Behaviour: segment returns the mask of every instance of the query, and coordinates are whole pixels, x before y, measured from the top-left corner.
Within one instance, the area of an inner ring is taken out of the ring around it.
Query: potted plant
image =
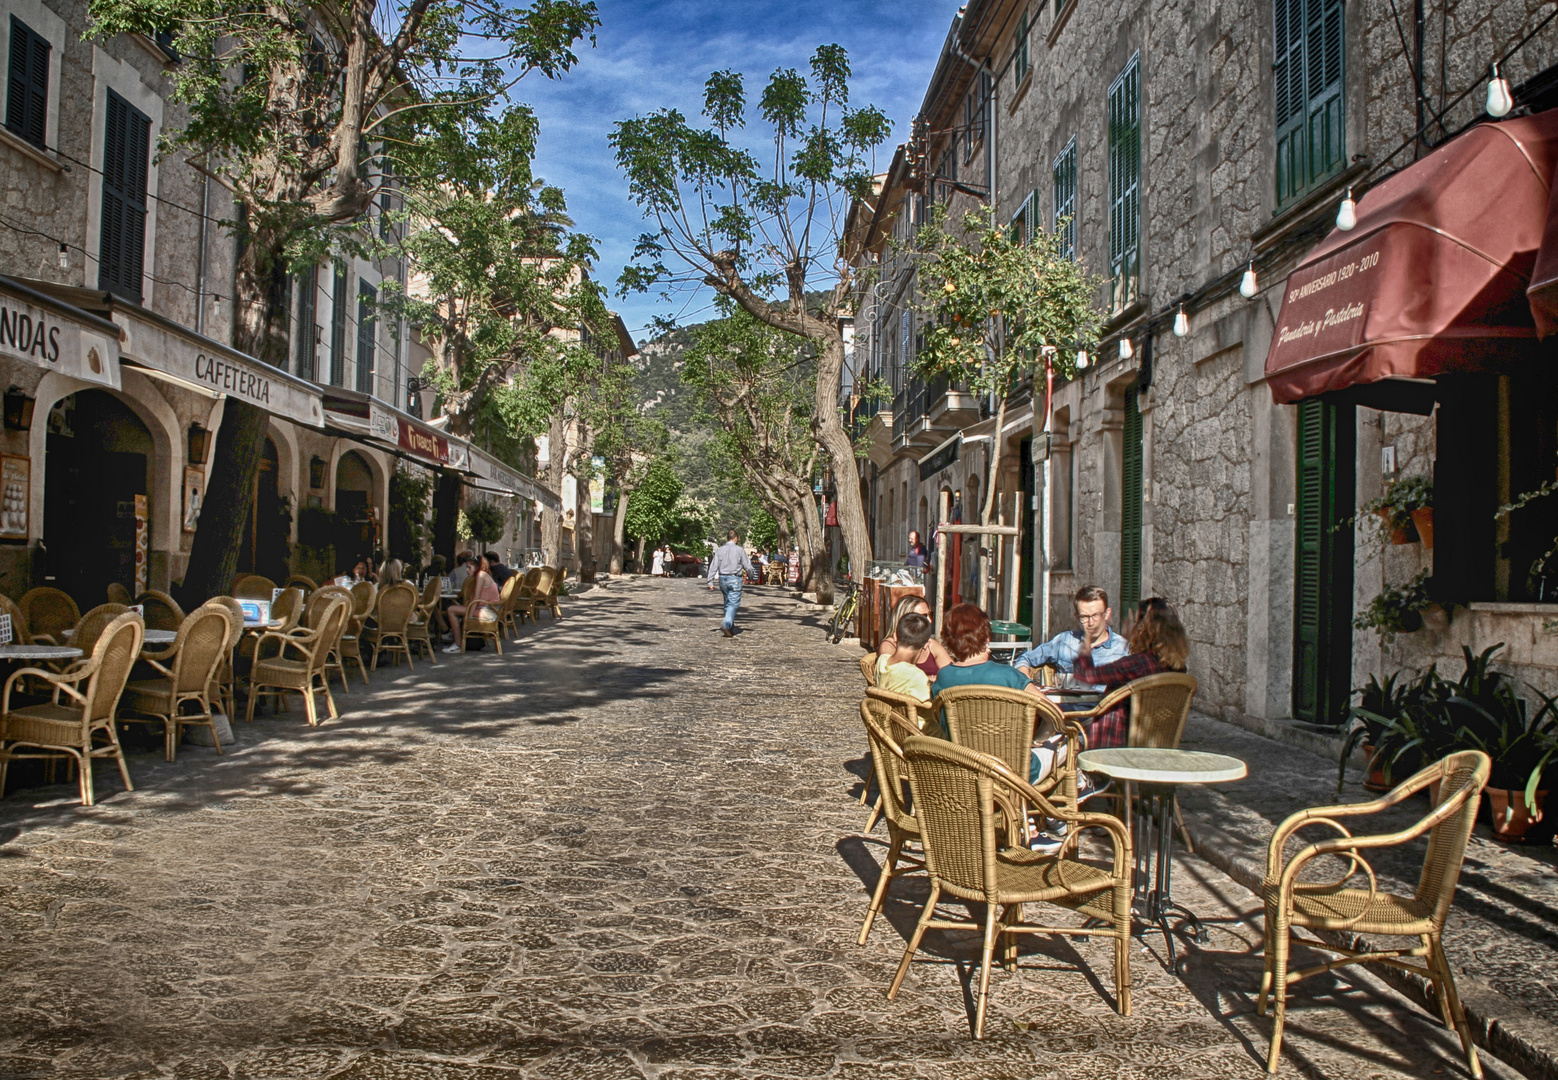
[[[1377,756],[1377,749],[1385,731],[1407,706],[1417,684],[1400,680],[1404,673],[1399,671],[1389,675],[1382,684],[1375,675],[1371,675],[1368,684],[1354,692],[1359,695],[1359,702],[1349,708],[1349,728],[1341,746],[1338,775],[1338,796],[1342,793],[1348,759],[1354,750],[1361,747],[1368,761],[1368,773],[1363,785],[1367,790],[1381,792],[1390,790],[1390,779],[1385,760]]]
[[[1376,630],[1383,644],[1389,644],[1397,633],[1411,633],[1423,628],[1422,612],[1434,604],[1428,589],[1429,571],[1425,569],[1405,584],[1398,586],[1387,585],[1353,621],[1354,628]]]
[[[1426,547],[1432,548],[1432,511],[1433,489],[1431,480],[1426,477],[1414,477],[1395,481],[1380,497],[1363,505],[1362,511],[1373,513],[1379,517],[1382,530],[1392,544],[1406,544],[1422,539]],[[1425,536],[1415,527],[1418,520],[1424,521],[1429,529]]]

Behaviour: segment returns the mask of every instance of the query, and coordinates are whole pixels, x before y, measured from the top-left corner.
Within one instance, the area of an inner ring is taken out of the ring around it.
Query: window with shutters
[[[375,314],[377,294],[376,288],[359,278],[356,361],[357,359],[356,387],[359,391],[372,394],[374,387],[374,367],[376,343],[376,318]]]
[[[1350,700],[1351,677],[1353,534],[1349,519],[1355,512],[1356,435],[1354,406],[1335,406],[1312,398],[1297,405],[1297,467],[1295,513],[1295,625],[1292,705],[1294,717],[1316,723],[1340,723]]]
[[[9,22],[10,46],[10,60],[6,114],[6,127],[13,133],[40,148],[46,148],[47,96],[51,43],[12,15]]]
[[[1134,56],[1108,90],[1108,139],[1110,207],[1110,268],[1112,311],[1118,313],[1135,302],[1139,293],[1140,269],[1140,208],[1139,199],[1141,174],[1139,86],[1139,56]]]
[[[1008,224],[1008,234],[1015,243],[1028,243],[1038,230],[1041,210],[1039,205],[1040,193],[1037,189],[1028,195]]]
[[[332,298],[331,355],[330,384],[336,386],[344,386],[348,312],[348,278],[344,264],[337,263],[335,267]]]
[[[1344,0],[1274,0],[1274,65],[1276,193],[1278,207],[1286,205],[1342,171],[1346,164],[1344,121]]]
[[[981,71],[964,100],[964,146],[963,161],[965,165],[973,159],[976,148],[982,145],[986,136],[989,119],[990,85],[989,75]]]
[[[296,372],[300,377],[311,380],[315,379],[315,369],[317,348],[316,325],[317,266],[312,265],[303,269],[297,276],[298,304],[295,338],[295,356]]]
[[[1058,235],[1061,257],[1073,258],[1075,254],[1076,233],[1077,175],[1076,141],[1074,136],[1053,163],[1052,218],[1052,228]]]
[[[1028,12],[1024,11],[1019,20],[1014,40],[1014,49],[1013,66],[1015,83],[1020,86],[1029,74],[1030,66],[1029,43],[1030,29]]]
[[[1143,501],[1143,439],[1142,418],[1139,408],[1139,391],[1133,386],[1125,392],[1122,446],[1120,609],[1123,613],[1133,611],[1141,597]]]
[[[150,119],[114,92],[108,90],[107,99],[99,258],[99,288],[125,297],[138,304],[142,298],[150,136]]]

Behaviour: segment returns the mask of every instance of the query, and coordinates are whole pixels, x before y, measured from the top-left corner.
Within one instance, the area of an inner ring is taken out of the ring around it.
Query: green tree
[[[996,224],[991,207],[970,211],[954,229],[939,205],[915,236],[921,286],[918,310],[931,321],[915,365],[926,375],[942,375],[996,401],[996,423],[979,522],[989,524],[994,507],[1008,398],[1027,381],[1051,368],[1059,377],[1075,377],[1077,352],[1095,341],[1103,317],[1093,303],[1103,283],[1080,263],[1062,255],[1059,234],[1039,231],[1025,243]]]
[[[174,98],[189,109],[189,123],[165,130],[159,153],[189,155],[232,190],[239,212],[230,224],[242,242],[236,268],[234,346],[267,362],[285,367],[287,339],[287,273],[290,265],[311,265],[360,243],[352,224],[363,218],[381,190],[394,189],[384,147],[413,140],[424,121],[444,110],[483,113],[530,71],[555,77],[576,62],[573,46],[598,25],[595,5],[587,0],[536,0],[526,7],[490,0],[461,4],[408,0],[382,5],[370,0],[327,6],[290,0],[245,5],[216,0],[89,0],[94,34],[106,38],[122,32],[171,33],[181,62],[170,69]],[[232,578],[268,424],[263,411],[230,397],[224,416],[185,582],[186,600],[212,596]]]
[[[391,476],[389,487],[388,554],[403,559],[409,567],[422,565],[433,484],[432,474],[422,467],[401,463]]]
[[[808,342],[780,332],[736,307],[728,317],[703,324],[693,330],[682,373],[683,381],[694,387],[720,433],[720,446],[737,473],[771,516],[789,518],[800,553],[803,587],[824,597],[831,596],[831,569],[825,556],[825,536],[813,502],[818,450],[812,423],[812,401],[807,386],[814,378],[814,354]]]
[[[643,548],[646,542],[657,544],[671,540],[680,533],[683,485],[670,461],[661,456],[649,464],[625,515],[625,533],[639,541],[639,564],[643,565]]]
[[[788,68],[773,72],[756,106],[766,134],[760,154],[738,143],[748,112],[743,77],[735,71],[715,72],[706,80],[703,115],[710,127],[693,127],[678,110],[665,109],[617,123],[609,139],[633,197],[653,224],[636,248],[635,264],[624,271],[620,284],[627,289],[707,287],[732,300],[759,322],[809,342],[817,357],[811,424],[839,479],[839,519],[852,556],[862,564],[870,558],[871,546],[864,506],[857,487],[855,450],[838,414],[844,347],[839,319],[848,298],[852,277],[839,243],[849,198],[870,195],[869,152],[887,138],[891,125],[879,109],[849,106],[850,65],[841,45],[823,45],[811,57],[809,76]],[[820,310],[808,302],[808,289],[827,287]]]

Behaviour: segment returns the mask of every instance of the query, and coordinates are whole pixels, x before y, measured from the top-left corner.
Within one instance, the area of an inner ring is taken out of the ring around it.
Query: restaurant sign
[[[1349,247],[1292,275],[1284,296],[1269,365],[1270,370],[1282,370],[1321,358],[1347,352],[1363,344],[1368,313],[1381,278],[1379,237],[1375,236],[1370,243]]]
[[[435,466],[462,470],[468,467],[469,455],[464,443],[382,406],[375,401],[369,405],[369,425],[372,436],[394,445],[407,454]]]
[[[60,316],[48,309],[8,295],[0,295],[0,356],[21,360],[43,369],[58,372],[70,377],[115,388],[120,387],[117,338]]]
[[[306,383],[264,363],[227,348],[217,342],[169,323],[115,310],[115,319],[124,330],[123,357],[128,361],[163,373],[174,381],[240,400],[278,417],[314,427],[323,426],[323,406],[319,394]]]

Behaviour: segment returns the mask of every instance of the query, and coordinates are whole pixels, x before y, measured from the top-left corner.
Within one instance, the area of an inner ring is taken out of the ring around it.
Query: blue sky
[[[751,100],[776,67],[804,70],[818,44],[841,43],[848,50],[853,70],[852,104],[874,103],[896,124],[893,138],[878,154],[878,169],[885,168],[920,102],[958,2],[946,0],[598,0],[602,24],[595,49],[581,49],[579,65],[553,83],[533,75],[517,85],[512,96],[533,106],[542,124],[535,174],[564,189],[577,228],[598,238],[601,255],[595,277],[611,287],[646,224],[631,201],[606,139],[614,122],[665,107],[677,107],[691,120],[699,115],[703,83],[710,71],[734,68],[744,73]],[[610,299],[640,342],[652,315],[672,313],[652,293]],[[696,322],[708,296],[699,296],[681,317]]]

